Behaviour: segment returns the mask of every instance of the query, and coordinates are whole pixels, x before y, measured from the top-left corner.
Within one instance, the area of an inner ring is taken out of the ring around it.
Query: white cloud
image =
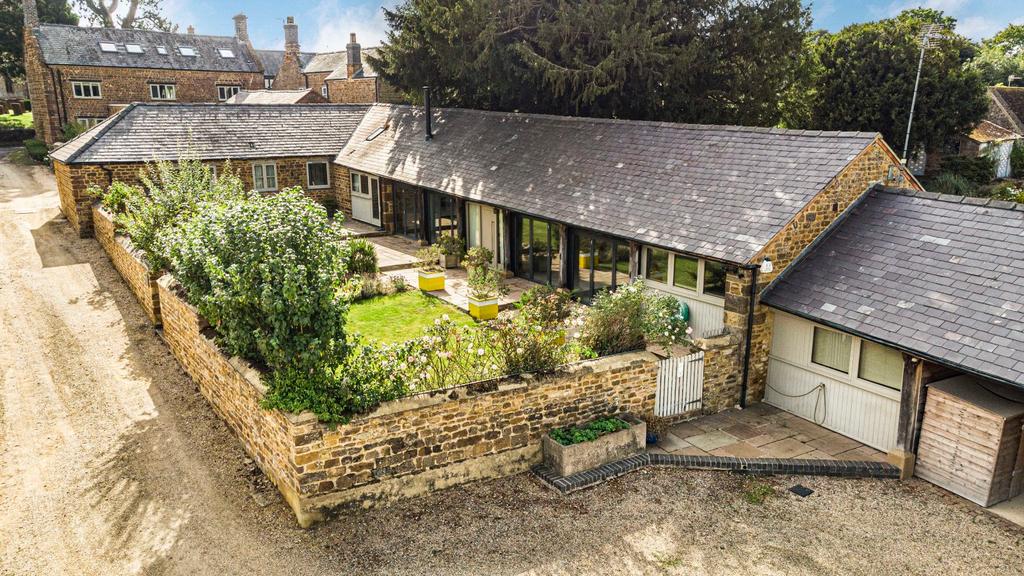
[[[312,38],[312,43],[309,48],[318,52],[343,50],[348,41],[350,33],[356,33],[361,46],[367,47],[380,45],[386,39],[387,26],[382,9],[382,4],[374,3],[355,6],[347,5],[340,0],[320,0],[310,12],[318,24]],[[383,4],[390,7],[396,4],[394,0]]]

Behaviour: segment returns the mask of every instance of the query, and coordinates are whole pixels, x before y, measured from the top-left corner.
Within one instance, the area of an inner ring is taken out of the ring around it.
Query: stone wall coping
[[[533,385],[542,383],[551,378],[563,377],[575,374],[610,371],[631,366],[638,362],[651,363],[659,361],[659,357],[650,351],[634,351],[567,364],[554,373],[541,375],[527,374],[506,376],[487,381],[469,383],[449,388],[427,391],[383,403],[371,412],[355,416],[349,423],[352,424],[387,415],[410,411],[471,397],[476,397],[525,389]],[[488,383],[494,387],[488,388]]]
[[[533,383],[540,383],[550,378],[576,374],[610,371],[631,366],[637,363],[655,363],[660,358],[650,351],[634,351],[572,363],[551,374],[541,375],[527,374],[501,377],[490,381],[469,383],[450,388],[427,391],[382,403],[370,413],[354,415],[349,424],[365,421],[373,418],[415,410],[465,398],[525,389]],[[254,387],[262,397],[268,388],[262,383],[262,373],[248,361],[238,356],[228,357],[228,362],[244,380]],[[181,285],[172,274],[166,273],[157,280],[158,284],[180,301],[194,314],[203,327],[209,325],[196,308],[179,295]],[[290,423],[297,426],[313,424],[325,431],[337,426],[321,422],[313,412],[292,413],[279,411]],[[209,344],[212,349],[227,357],[214,340],[204,334],[200,334]],[[492,384],[493,388],[483,388],[488,384]]]
[[[741,342],[738,336],[732,333],[728,333],[723,335],[695,340],[694,344],[701,349],[706,351],[710,350],[731,347]]]

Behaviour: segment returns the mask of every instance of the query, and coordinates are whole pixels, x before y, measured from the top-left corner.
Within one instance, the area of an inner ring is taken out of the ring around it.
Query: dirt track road
[[[646,470],[567,498],[554,495],[526,475],[454,489],[379,510],[350,512],[309,532],[298,529],[286,505],[268,485],[168,353],[95,241],[77,239],[61,216],[51,174],[45,168],[14,166],[0,149],[0,575],[65,575],[178,574],[190,576],[248,574],[879,574],[1019,574],[1024,572],[1024,532],[922,483],[780,478],[768,481],[781,490],[799,481],[818,491],[805,501],[785,492],[759,507],[742,501],[748,480],[725,474]]]

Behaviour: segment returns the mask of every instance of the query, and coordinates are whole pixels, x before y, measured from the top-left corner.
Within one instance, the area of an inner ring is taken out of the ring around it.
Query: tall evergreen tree
[[[809,127],[817,129],[879,131],[898,152],[902,151],[920,55],[922,26],[927,23],[940,23],[947,27],[941,39],[932,41],[924,60],[911,134],[911,151],[921,148],[929,151],[941,149],[980,121],[988,109],[984,83],[977,72],[963,65],[973,56],[975,49],[970,41],[955,33],[955,21],[938,11],[918,9],[903,12],[896,18],[849,26],[834,34],[825,36],[816,44],[818,71],[811,83],[816,86]]]
[[[21,0],[0,0],[0,76],[10,89],[10,79],[24,76],[23,40],[24,18]],[[72,9],[67,0],[38,0],[37,6],[41,22],[61,24],[78,24],[79,19]]]
[[[370,63],[391,83],[415,95],[422,85],[431,85],[443,105],[595,116],[702,122],[774,125],[780,120],[779,98],[797,79],[803,39],[810,22],[808,13],[799,0],[764,2],[725,0],[411,0],[386,14],[391,30],[387,43]]]

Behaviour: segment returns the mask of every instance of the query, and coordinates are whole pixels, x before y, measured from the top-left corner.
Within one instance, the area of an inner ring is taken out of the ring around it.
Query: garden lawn
[[[0,114],[0,128],[32,128],[33,124],[33,117],[31,112],[26,112],[19,115],[12,115],[4,111],[4,113]]]
[[[446,314],[457,324],[470,325],[474,323],[471,317],[441,300],[418,291],[414,290],[405,292],[363,300],[351,305],[348,317],[347,332],[360,334],[369,340],[384,344],[404,342],[424,335],[425,329]]]

